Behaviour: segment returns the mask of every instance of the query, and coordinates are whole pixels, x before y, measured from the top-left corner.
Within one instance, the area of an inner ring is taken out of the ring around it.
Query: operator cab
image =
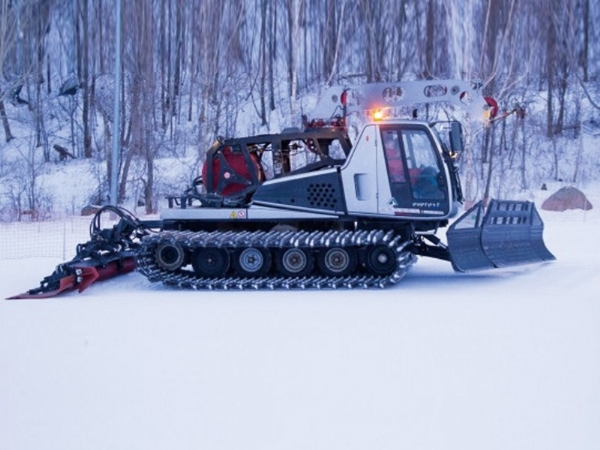
[[[341,174],[345,186],[353,186],[354,189],[345,189],[346,201],[349,213],[389,216],[413,220],[443,220],[456,214],[458,195],[458,177],[453,175],[456,169],[451,157],[452,153],[443,143],[436,129],[426,122],[422,121],[397,119],[367,125],[359,137],[353,150]]]

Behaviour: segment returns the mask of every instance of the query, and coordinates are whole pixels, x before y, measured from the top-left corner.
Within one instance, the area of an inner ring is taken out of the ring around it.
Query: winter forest
[[[581,184],[592,180],[600,167],[600,156],[587,141],[600,133],[599,42],[600,3],[587,0],[239,0],[222,2],[203,0],[122,1],[116,0],[0,0],[0,220],[21,220],[25,214],[39,220],[67,212],[50,187],[54,174],[67,172],[81,195],[68,206],[77,214],[86,204],[108,203],[113,165],[118,164],[118,204],[142,206],[146,213],[156,213],[165,194],[183,190],[198,173],[205,152],[218,134],[229,137],[280,131],[285,126],[298,126],[300,115],[306,112],[307,102],[329,85],[445,78],[479,81],[484,94],[494,97],[507,118],[469,137],[470,148],[461,168],[467,201],[491,197],[506,198],[536,189],[547,182],[561,180]],[[111,159],[113,137],[120,152],[118,162]],[[120,114],[115,114],[115,94],[119,96]]]

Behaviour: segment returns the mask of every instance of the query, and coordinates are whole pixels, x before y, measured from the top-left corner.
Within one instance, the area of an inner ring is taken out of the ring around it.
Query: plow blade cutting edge
[[[470,209],[449,227],[447,234],[448,245],[452,264],[456,271],[463,272],[503,267],[554,260],[555,258],[545,245],[543,239],[543,222],[532,202],[522,201],[506,201],[492,200],[486,211],[482,201],[478,203]]]

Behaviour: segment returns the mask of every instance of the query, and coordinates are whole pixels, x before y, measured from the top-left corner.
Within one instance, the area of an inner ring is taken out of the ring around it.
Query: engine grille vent
[[[307,200],[310,205],[317,208],[328,209],[335,209],[337,201],[336,188],[330,183],[310,183],[307,188]]]

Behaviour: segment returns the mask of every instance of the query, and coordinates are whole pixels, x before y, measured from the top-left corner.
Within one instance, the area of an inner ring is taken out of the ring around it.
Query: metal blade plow
[[[449,229],[447,233],[448,245],[453,267],[457,271],[462,272],[512,266],[554,260],[554,256],[546,247],[543,240],[543,222],[536,209],[534,203],[525,201],[506,201],[492,200],[486,211],[483,202],[479,202],[459,218]]]

